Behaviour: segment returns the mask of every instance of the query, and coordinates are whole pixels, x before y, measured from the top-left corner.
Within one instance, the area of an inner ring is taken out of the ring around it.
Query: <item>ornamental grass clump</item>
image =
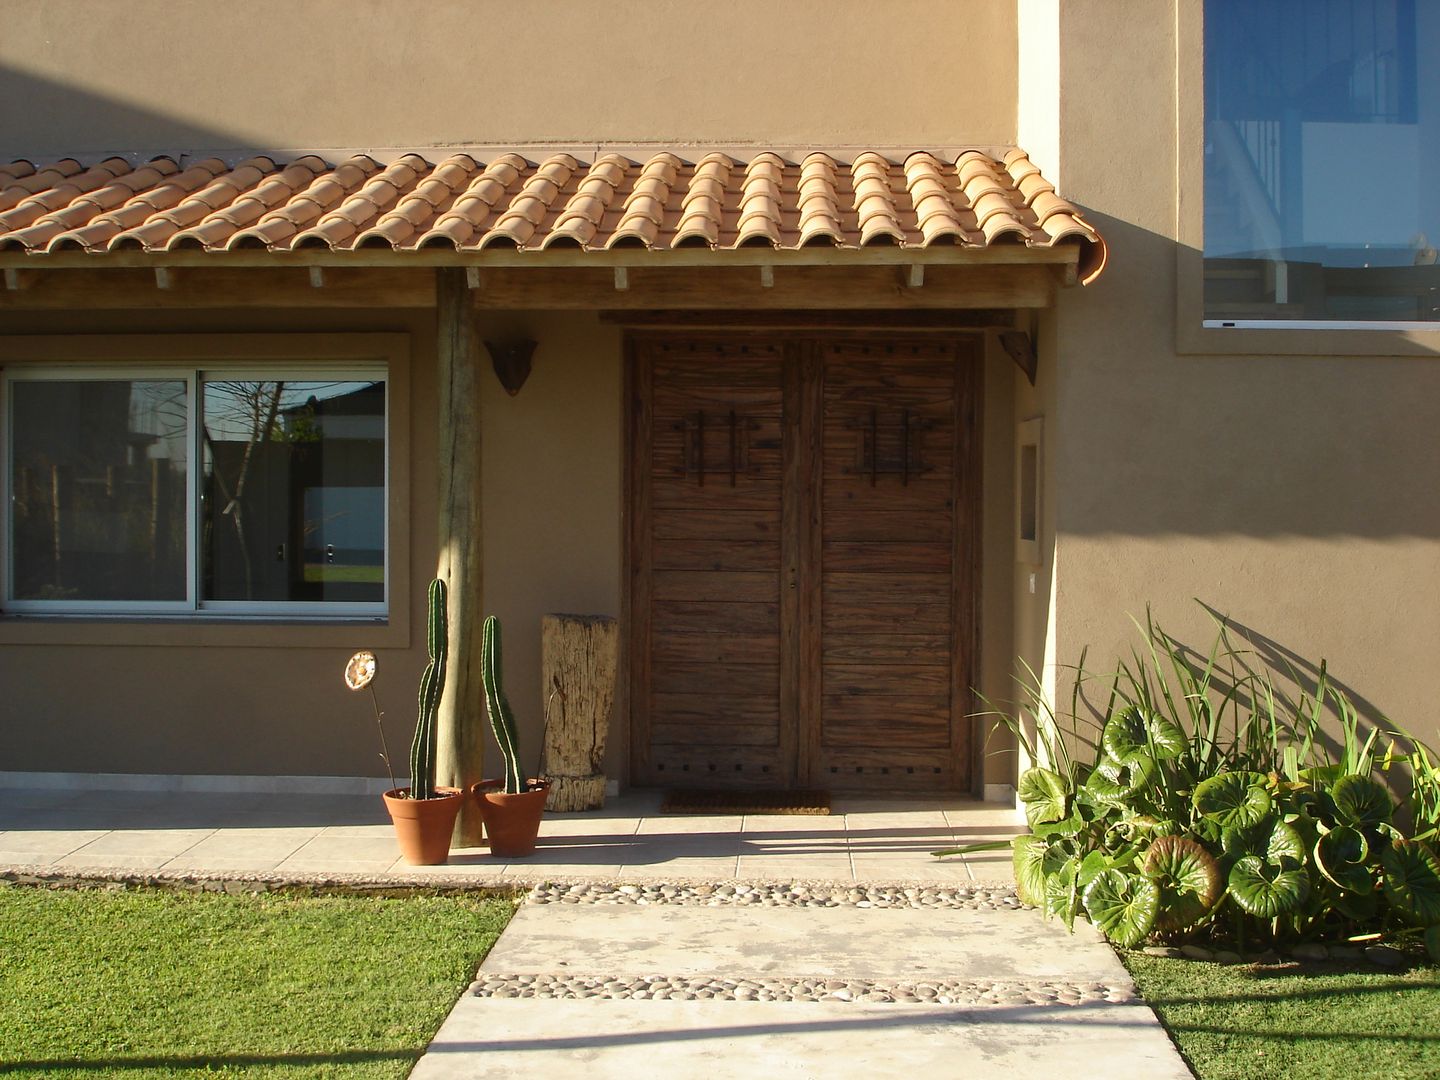
[[[1321,665],[1309,689],[1294,670],[1276,671],[1251,648],[1237,647],[1225,619],[1217,619],[1217,635],[1207,657],[1191,652],[1146,617],[1142,644],[1104,680],[1077,664],[1069,710],[1058,714],[1049,707],[1033,670],[1025,669],[1023,708],[1035,719],[1033,737],[1018,713],[992,707],[988,713],[1010,729],[1035,765],[1021,774],[1016,788],[1032,832],[1012,841],[1019,898],[1068,923],[1083,915],[1117,945],[1133,948],[1151,938],[1173,943],[1207,936],[1241,949],[1314,939],[1423,940],[1431,956],[1440,961],[1440,775],[1433,750],[1388,721],[1367,723]],[[1105,706],[1094,709],[1087,696],[1099,680],[1106,690]],[[1289,694],[1276,687],[1277,673],[1301,689]],[[988,843],[936,853],[947,854],[1004,846]],[[1392,788],[1408,798],[1397,805]]]

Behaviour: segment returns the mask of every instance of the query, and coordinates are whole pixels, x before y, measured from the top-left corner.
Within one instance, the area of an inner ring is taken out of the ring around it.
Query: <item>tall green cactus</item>
[[[502,687],[500,626],[495,616],[489,616],[484,621],[482,629],[482,677],[488,714],[496,739],[505,761],[505,793],[517,794],[526,790],[520,766],[514,718]]]
[[[429,609],[427,638],[429,661],[420,681],[418,700],[418,715],[410,753],[411,775],[411,799],[429,799],[435,797],[435,786],[438,706],[444,691],[448,656],[448,623],[447,592],[445,582],[438,578],[430,583],[428,594]]]

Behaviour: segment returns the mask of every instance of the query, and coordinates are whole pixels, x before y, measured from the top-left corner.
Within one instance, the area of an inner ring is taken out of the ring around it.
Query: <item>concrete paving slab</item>
[[[768,1078],[909,1080],[921,1075],[975,1079],[1104,1075],[1107,1080],[1190,1080],[1190,1073],[1147,1007],[1120,1005],[1001,1008],[968,1011],[925,1006],[716,1001],[496,1000],[465,996],[459,1002],[412,1073],[411,1080],[448,1080],[527,1070],[583,1075],[589,1080],[633,1080],[637,1077],[763,1076]]]
[[[179,856],[214,834],[212,829],[118,829],[104,834],[77,851],[74,855],[88,857],[112,855],[126,856],[163,857],[162,861]]]
[[[1130,985],[1128,973],[1088,925],[1078,924],[1074,935],[1035,912],[948,909],[781,908],[649,906],[632,907],[529,905],[519,911],[480,968],[481,972],[537,973],[569,971],[641,976],[649,974],[686,975],[722,972],[728,977],[777,974],[834,976],[858,979],[919,979],[925,976],[986,980],[1060,980]]]

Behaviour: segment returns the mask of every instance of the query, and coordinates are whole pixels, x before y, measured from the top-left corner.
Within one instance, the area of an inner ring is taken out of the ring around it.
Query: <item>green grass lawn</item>
[[[1349,967],[1333,964],[1257,968],[1199,963],[1121,953],[1146,1001],[1156,1010],[1200,1080],[1310,1080],[1355,1080],[1378,1076],[1393,1080],[1440,1077],[1440,968],[1421,965],[1393,975],[1372,967]]]
[[[402,897],[197,894],[165,891],[71,891],[0,887],[0,1075],[59,1077],[167,1077],[205,1072],[262,1077],[405,1077],[514,911],[510,900],[452,896]]]

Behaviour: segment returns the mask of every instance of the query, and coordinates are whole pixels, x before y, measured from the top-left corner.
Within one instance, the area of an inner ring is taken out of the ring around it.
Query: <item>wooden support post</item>
[[[565,615],[549,614],[542,618],[542,698],[546,717],[543,773],[553,781],[546,807],[560,812],[602,808],[606,781],[603,765],[617,674],[618,625],[615,619],[604,616]]]
[[[483,778],[485,707],[481,677],[482,565],[480,430],[477,420],[480,396],[480,343],[464,268],[444,268],[436,270],[437,336],[439,514],[437,576],[445,579],[449,588],[449,672],[438,714],[437,784],[465,789]],[[474,847],[482,843],[482,822],[474,799],[464,799],[454,838],[455,846]]]

